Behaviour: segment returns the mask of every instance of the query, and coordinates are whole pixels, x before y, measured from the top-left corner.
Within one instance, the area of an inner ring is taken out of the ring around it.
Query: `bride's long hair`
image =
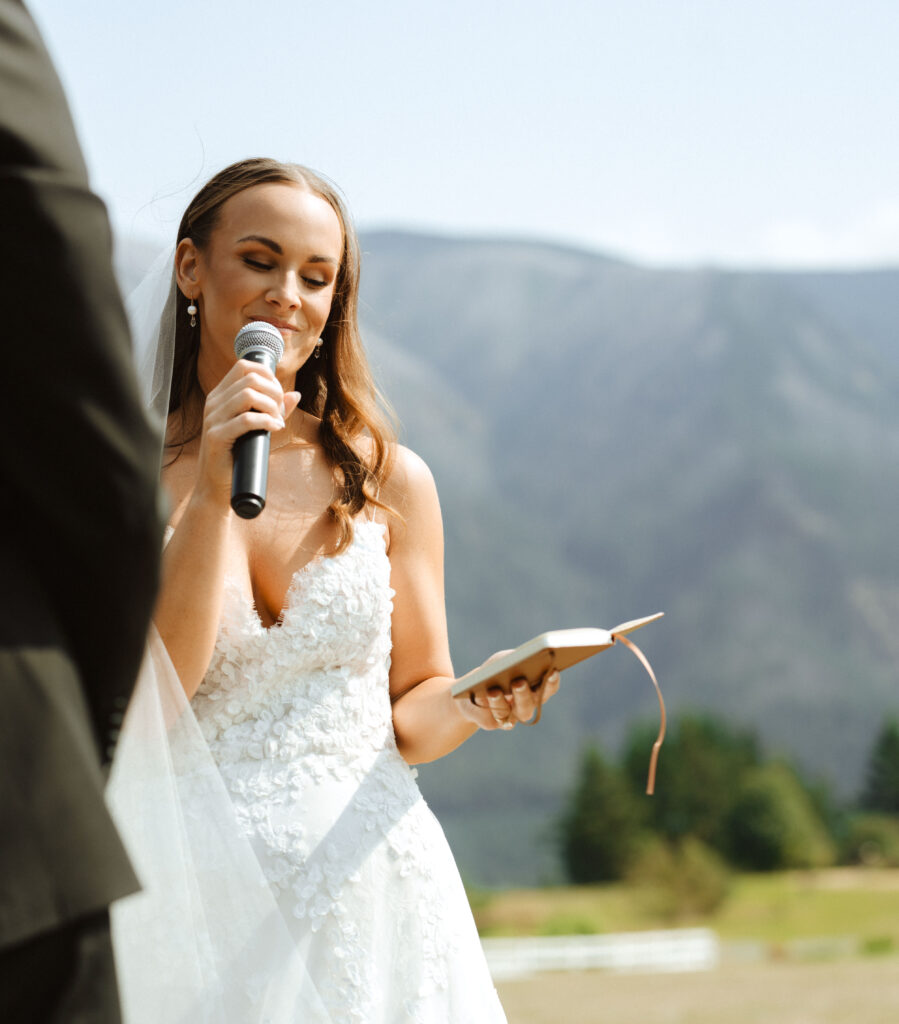
[[[337,215],[343,234],[343,252],[319,359],[308,359],[297,373],[295,387],[302,395],[300,408],[322,419],[320,435],[325,457],[334,470],[339,488],[327,511],[340,528],[335,554],[345,549],[353,537],[353,519],[368,503],[392,512],[377,496],[392,464],[396,437],[389,408],[376,386],[367,361],[357,321],[360,262],[359,242],[344,202],[335,185],[306,167],[265,158],[243,160],[220,171],[200,190],[188,206],[179,225],[177,242],[189,237],[200,250],[207,248],[225,201],[249,188],[266,183],[300,184],[327,201]],[[169,436],[165,447],[176,450],[175,458],[186,443],[199,435],[202,426],[197,414],[205,399],[196,374],[201,325],[191,328],[187,297],[179,289],[176,296],[175,339],[169,414],[180,413],[179,429]]]

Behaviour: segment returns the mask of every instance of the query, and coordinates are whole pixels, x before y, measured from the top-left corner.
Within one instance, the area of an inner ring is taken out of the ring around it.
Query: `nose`
[[[277,281],[273,282],[266,295],[268,301],[280,309],[294,309],[299,307],[301,303],[301,294],[299,276],[291,272],[286,272],[278,277]]]

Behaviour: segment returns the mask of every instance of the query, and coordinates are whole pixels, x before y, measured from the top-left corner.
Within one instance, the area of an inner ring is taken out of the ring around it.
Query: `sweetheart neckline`
[[[355,523],[353,537],[349,545],[342,552],[332,555],[319,552],[292,574],[285,592],[280,612],[270,625],[266,626],[262,619],[253,592],[248,593],[234,574],[225,572],[224,578],[226,583],[232,584],[254,624],[263,634],[278,633],[284,628],[286,616],[292,605],[292,598],[298,582],[310,573],[312,569],[327,562],[345,557],[356,547],[361,526],[376,526],[379,534],[383,538],[386,532],[386,525],[375,520],[362,520]],[[387,558],[386,545],[381,548]]]

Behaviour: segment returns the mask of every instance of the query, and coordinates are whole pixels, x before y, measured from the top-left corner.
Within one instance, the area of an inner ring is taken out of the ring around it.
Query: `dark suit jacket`
[[[142,411],[131,361],[127,324],[111,266],[111,239],[104,205],[89,191],[86,173],[61,88],[31,20],[19,0],[0,0],[0,463],[0,948],[104,907],[138,885],[103,801],[105,771],[139,664],[157,582],[161,524],[158,507],[159,442]]]

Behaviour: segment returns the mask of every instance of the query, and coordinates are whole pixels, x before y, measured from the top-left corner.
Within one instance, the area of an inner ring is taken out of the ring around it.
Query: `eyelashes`
[[[250,257],[245,256],[241,258],[245,264],[255,270],[262,272],[267,272],[274,269],[274,265],[263,262]],[[330,282],[325,280],[303,277],[302,280],[308,287],[315,289],[321,289],[327,287]]]

